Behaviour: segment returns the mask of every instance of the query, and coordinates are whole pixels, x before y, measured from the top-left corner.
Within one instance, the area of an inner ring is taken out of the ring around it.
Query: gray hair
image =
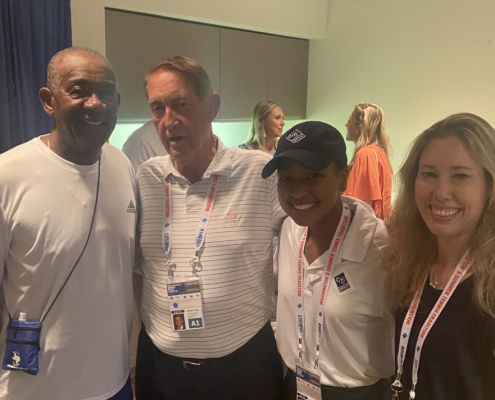
[[[148,98],[147,86],[151,75],[158,71],[170,71],[180,76],[194,91],[200,100],[206,102],[208,98],[213,92],[209,77],[207,73],[201,65],[196,61],[186,57],[177,55],[158,62],[151,67],[149,72],[146,76],[144,86],[146,98]]]
[[[79,53],[96,56],[101,58],[107,62],[111,67],[111,65],[107,58],[97,51],[93,49],[81,46],[75,46],[66,48],[56,53],[50,60],[47,67],[47,79],[46,84],[48,88],[52,91],[59,86],[60,82],[60,73],[58,68],[58,64],[61,59],[70,54]]]

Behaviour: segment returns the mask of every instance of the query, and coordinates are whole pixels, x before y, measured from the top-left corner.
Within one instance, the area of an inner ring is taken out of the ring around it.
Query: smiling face
[[[419,160],[418,172],[415,183],[415,196],[417,207],[429,230],[440,240],[452,241],[464,237],[468,243],[475,230],[477,224],[482,214],[489,195],[489,186],[484,169],[472,156],[466,149],[461,140],[454,136],[450,136],[433,140],[426,146]]]
[[[305,167],[301,164],[291,159],[284,159],[282,164],[278,171],[278,195],[281,206],[286,213],[293,219],[295,223],[301,226],[315,227],[319,224],[324,223],[329,218],[334,218],[336,213],[340,218],[340,191],[344,191],[347,180],[347,167],[340,171],[334,162],[330,163],[326,168],[320,171],[313,171]]]
[[[283,128],[285,124],[284,118],[284,114],[280,106],[275,106],[268,115],[263,122],[263,127],[267,138],[272,139],[280,137],[283,133]]]
[[[116,124],[119,101],[119,95],[117,91],[115,75],[110,64],[103,57],[82,52],[73,52],[62,57],[57,63],[58,83],[53,89],[44,88],[40,89],[40,97],[45,111],[54,118],[54,129],[52,133],[59,144],[67,153],[69,161],[72,154],[79,154],[99,152],[104,143],[108,140]]]
[[[158,70],[151,75],[148,81],[147,90],[153,121],[157,129],[158,134],[167,151],[172,158],[183,164],[193,165],[204,158],[204,154],[208,154],[212,135],[211,123],[216,115],[218,108],[216,103],[219,99],[216,93],[211,94],[206,101],[201,100],[191,86],[177,73],[166,70]]]

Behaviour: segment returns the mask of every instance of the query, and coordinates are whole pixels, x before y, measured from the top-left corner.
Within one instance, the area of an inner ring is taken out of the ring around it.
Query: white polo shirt
[[[386,273],[379,265],[388,236],[384,223],[375,217],[371,208],[363,202],[353,198],[342,196],[343,202],[348,205],[354,215],[334,264],[332,278],[324,308],[323,333],[320,348],[321,383],[328,386],[353,387],[372,385],[381,378],[390,377],[394,372],[394,320],[389,292],[385,288]],[[296,225],[292,219],[287,218],[282,227],[278,255],[279,281],[277,311],[277,342],[279,351],[287,366],[294,371],[297,355],[298,335],[296,325],[296,306],[297,256],[304,227]],[[313,364],[316,345],[316,322],[318,301],[322,287],[321,274],[326,267],[328,250],[310,265],[304,256],[304,360]]]
[[[242,149],[228,148],[219,141],[217,153],[200,181],[192,184],[174,168],[170,156],[152,158],[139,168],[137,177],[141,201],[140,227],[141,233],[142,267],[144,280],[141,307],[141,315],[148,334],[156,346],[164,353],[183,358],[214,358],[228,355],[243,345],[258,332],[269,319],[273,307],[272,254],[273,235],[285,216],[279,205],[276,190],[276,178],[261,179],[261,170],[272,157],[261,152],[248,152]],[[165,178],[170,175],[172,206],[171,258],[177,265],[176,275],[191,275],[190,261],[194,256],[196,235],[201,212],[213,174],[219,175],[216,198],[206,233],[205,242],[201,252],[203,295],[203,306],[205,329],[180,332],[174,332],[171,323],[167,293],[168,274],[165,268],[166,258],[162,243],[162,230]]]

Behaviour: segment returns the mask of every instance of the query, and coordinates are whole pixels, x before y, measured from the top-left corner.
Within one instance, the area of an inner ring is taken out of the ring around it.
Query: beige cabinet
[[[308,61],[309,42],[304,40],[230,29],[221,28],[221,69],[220,73],[222,106],[221,111],[221,119],[244,119],[249,118],[256,103],[262,100],[272,100],[281,104],[286,117],[299,118],[304,118],[306,113]]]
[[[112,9],[105,9],[106,55],[113,65],[116,72],[119,90],[121,94],[120,119],[148,119],[150,114],[145,97],[143,84],[145,75],[153,64],[170,56],[180,54],[197,60],[209,74],[213,89],[221,94],[221,105],[218,120],[248,120],[256,103],[268,99],[279,102],[283,107],[286,117],[304,118],[306,111],[307,81],[309,42],[305,40],[277,36],[188,22]]]

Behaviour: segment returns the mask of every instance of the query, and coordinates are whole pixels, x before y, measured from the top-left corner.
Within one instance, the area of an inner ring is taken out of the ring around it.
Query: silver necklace
[[[435,288],[433,289],[438,289],[439,285],[438,277],[436,269],[433,268],[433,264],[432,267],[430,271],[429,282],[430,287]],[[435,276],[433,279],[433,272],[435,272]]]

